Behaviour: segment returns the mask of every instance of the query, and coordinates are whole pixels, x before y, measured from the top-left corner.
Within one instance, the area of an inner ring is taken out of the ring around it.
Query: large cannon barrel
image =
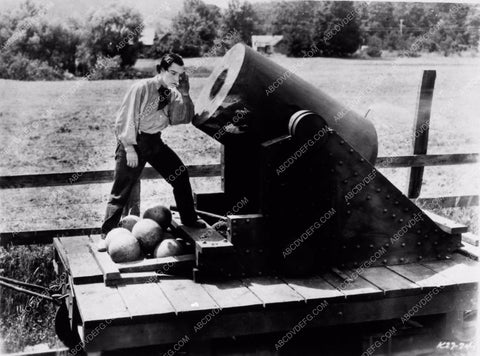
[[[316,87],[261,54],[242,44],[238,44],[230,49],[208,79],[196,103],[196,115],[193,122],[195,126],[227,146],[230,141],[237,142],[245,141],[244,146],[254,142],[261,143],[289,133],[288,126],[290,117],[300,110],[310,110],[321,116],[329,126],[336,131],[346,140],[364,157],[373,164],[376,160],[378,145],[376,131],[372,123],[362,117],[348,107],[343,105]]]

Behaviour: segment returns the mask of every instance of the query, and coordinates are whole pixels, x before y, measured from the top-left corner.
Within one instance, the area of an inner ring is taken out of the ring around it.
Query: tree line
[[[360,54],[372,57],[380,57],[383,51],[397,51],[399,55],[417,56],[424,52],[439,52],[446,56],[468,50],[478,50],[480,16],[477,5],[446,3],[412,3],[332,1],[328,2],[306,1],[277,1],[251,4],[247,1],[231,0],[225,10],[199,0],[184,0],[183,8],[172,20],[171,27],[157,29],[152,47],[144,47],[139,40],[145,27],[144,20],[138,10],[124,6],[111,5],[92,10],[82,19],[55,19],[48,16],[46,7],[27,0],[12,11],[0,14],[0,77],[16,79],[60,79],[70,75],[82,75],[95,72],[94,78],[130,78],[136,75],[132,68],[139,56],[155,58],[172,51],[187,57],[223,55],[233,44],[240,41],[250,45],[252,35],[283,35],[278,51],[289,56],[303,56],[313,47],[317,48],[313,56],[324,56],[347,57]]]

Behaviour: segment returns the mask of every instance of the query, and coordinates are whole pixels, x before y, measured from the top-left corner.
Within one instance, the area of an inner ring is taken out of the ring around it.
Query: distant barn
[[[283,36],[279,35],[271,36],[273,35],[252,35],[252,47],[255,51],[266,54],[280,53],[284,53],[284,49],[282,48],[282,44]]]

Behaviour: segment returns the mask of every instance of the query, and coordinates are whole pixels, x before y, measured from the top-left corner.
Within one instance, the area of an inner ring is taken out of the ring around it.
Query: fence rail
[[[100,170],[98,171],[86,171],[55,173],[4,176],[0,176],[0,189],[30,188],[101,183],[109,183],[113,181],[114,170]],[[463,153],[459,154],[423,155],[398,156],[388,157],[378,157],[376,164],[377,168],[396,168],[453,165],[478,163],[479,153]],[[221,164],[213,164],[211,165],[195,165],[187,166],[190,177],[212,177],[221,175]],[[163,177],[151,167],[144,168],[141,179],[162,179]]]

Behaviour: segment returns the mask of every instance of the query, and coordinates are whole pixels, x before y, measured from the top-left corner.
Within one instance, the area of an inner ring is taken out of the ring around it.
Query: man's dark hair
[[[183,58],[179,55],[174,53],[169,53],[167,54],[166,54],[161,58],[160,63],[156,65],[157,74],[158,73],[160,73],[162,69],[167,70],[174,63],[180,66],[184,66]]]

